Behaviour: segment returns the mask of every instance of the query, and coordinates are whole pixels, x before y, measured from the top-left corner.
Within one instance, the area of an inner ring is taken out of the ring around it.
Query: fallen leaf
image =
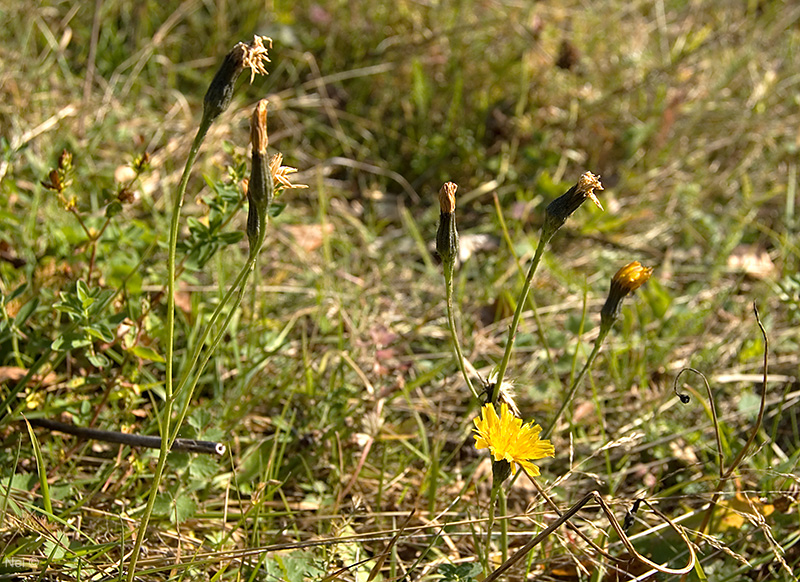
[[[748,515],[756,520],[762,519],[773,513],[775,509],[773,505],[764,503],[756,498],[749,498],[740,492],[736,492],[735,497],[731,499],[719,501],[718,505],[721,510],[721,514],[720,529],[724,530],[731,529],[740,529],[748,519]]]
[[[776,268],[769,255],[766,250],[760,249],[754,245],[739,245],[733,250],[728,258],[727,267],[733,271],[742,272],[756,279],[765,279],[775,274]]]
[[[0,366],[0,383],[9,381],[13,382],[17,382],[23,378],[29,372],[25,368],[9,366]],[[36,383],[41,382],[44,387],[55,383],[57,379],[56,375],[52,372],[49,372],[42,380],[42,376],[38,374],[34,374],[30,383]]]
[[[323,226],[319,224],[305,225],[287,225],[284,227],[290,233],[301,248],[308,252],[313,252],[322,246],[323,238],[324,235],[330,235],[333,231],[333,225],[329,223]]]

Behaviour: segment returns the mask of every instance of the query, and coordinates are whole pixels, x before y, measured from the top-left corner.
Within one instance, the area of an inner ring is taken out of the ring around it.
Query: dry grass
[[[478,413],[450,352],[441,271],[431,253],[438,217],[437,190],[448,179],[459,182],[458,217],[462,240],[489,234],[491,246],[477,249],[456,271],[455,288],[464,354],[484,378],[501,358],[515,299],[536,244],[545,206],[587,169],[602,174],[606,212],[583,207],[555,237],[532,284],[539,320],[526,308],[509,370],[523,416],[547,427],[591,349],[611,274],[631,259],[656,267],[653,279],[627,303],[568,414],[553,434],[557,458],[543,462],[540,483],[562,510],[598,489],[621,520],[637,496],[645,496],[695,539],[719,477],[714,429],[702,381],[692,374],[680,377],[691,402],[683,406],[673,391],[673,379],[688,365],[706,374],[715,397],[726,468],[755,428],[765,345],[751,310],[756,301],[770,344],[765,417],[751,450],[723,490],[715,516],[696,544],[703,573],[710,580],[792,580],[797,563],[798,362],[797,131],[797,6],[775,1],[732,7],[708,3],[509,4],[311,4],[271,7],[245,3],[215,9],[189,0],[177,6],[143,8],[117,1],[101,4],[96,52],[92,47],[92,6],[80,4],[0,7],[4,21],[19,23],[0,32],[0,285],[5,325],[0,331],[0,398],[5,399],[17,380],[10,368],[26,369],[69,324],[52,306],[87,274],[92,249],[76,220],[41,183],[65,146],[75,154],[74,190],[80,215],[93,229],[102,224],[115,170],[146,150],[152,167],[134,186],[136,194],[98,242],[92,287],[115,288],[135,269],[129,287],[100,319],[128,316],[144,344],[163,354],[164,256],[149,243],[166,237],[168,194],[174,190],[216,61],[236,41],[264,33],[276,40],[269,78],[238,90],[234,104],[213,129],[189,188],[186,213],[203,223],[212,212],[199,199],[220,199],[209,185],[226,185],[231,202],[248,153],[246,119],[256,99],[270,98],[270,146],[283,152],[309,190],[287,191],[278,202],[288,205],[272,222],[258,272],[212,366],[202,375],[185,434],[228,443],[224,460],[173,454],[139,568],[140,579],[301,580],[424,579],[465,579],[485,548],[492,465],[473,447],[472,418]],[[123,574],[154,467],[155,454],[38,432],[38,461],[20,414],[66,417],[79,424],[154,434],[164,365],[133,354],[122,338],[95,344],[112,362],[98,369],[80,349],[50,361],[52,375],[24,391],[25,403],[2,411],[0,568],[23,567],[16,579],[114,579]],[[244,245],[226,245],[202,268],[189,267],[179,286],[178,346],[188,346],[247,256]],[[563,527],[534,549],[508,579],[628,580]],[[507,519],[495,524],[490,563],[500,564],[504,521],[511,553],[557,517],[526,479],[507,487]],[[640,552],[679,568],[687,559],[679,538],[643,507],[629,533]],[[584,533],[616,556],[625,551],[597,506],[587,506],[574,520]],[[246,214],[232,202],[224,208],[228,231],[242,230]],[[45,511],[38,473],[47,472],[52,515]],[[494,196],[510,235],[504,238]]]

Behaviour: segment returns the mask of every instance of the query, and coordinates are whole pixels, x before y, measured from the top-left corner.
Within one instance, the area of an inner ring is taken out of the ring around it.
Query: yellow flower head
[[[476,447],[478,449],[488,448],[495,461],[505,460],[513,467],[515,463],[520,465],[530,477],[540,475],[539,468],[531,462],[545,457],[554,457],[554,448],[549,440],[540,440],[541,426],[531,423],[522,424],[522,420],[514,415],[505,403],[501,404],[501,412],[499,418],[494,406],[489,402],[482,408],[482,416],[474,419]]]

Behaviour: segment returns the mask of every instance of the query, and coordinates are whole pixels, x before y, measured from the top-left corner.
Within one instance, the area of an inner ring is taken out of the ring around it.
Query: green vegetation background
[[[533,285],[540,323],[527,311],[510,369],[523,417],[547,425],[574,373],[587,356],[611,274],[632,259],[656,268],[653,279],[629,301],[564,425],[555,432],[556,459],[542,463],[543,481],[564,509],[595,487],[624,509],[637,493],[659,499],[664,512],[694,528],[715,484],[717,451],[700,379],[684,375],[693,399],[684,407],[671,389],[676,373],[688,365],[706,374],[715,394],[728,463],[752,431],[760,393],[764,344],[751,311],[756,301],[770,339],[768,409],[755,449],[726,491],[701,556],[709,580],[790,580],[799,560],[797,503],[799,290],[796,198],[800,113],[800,7],[789,1],[415,2],[74,2],[6,2],[0,12],[0,136],[0,397],[5,399],[20,376],[45,350],[54,349],[51,365],[1,415],[2,567],[15,563],[90,580],[120,567],[146,493],[156,453],[89,443],[38,430],[40,464],[20,415],[156,435],[153,404],[162,394],[166,211],[199,119],[202,97],[221,58],[235,43],[261,33],[274,39],[270,75],[240,85],[232,107],[213,128],[189,186],[182,242],[177,355],[181,358],[247,255],[239,179],[247,174],[249,112],[260,97],[270,99],[270,144],[311,188],[284,192],[247,299],[200,384],[184,434],[228,443],[225,460],[172,455],[144,565],[151,579],[320,579],[344,566],[341,579],[365,579],[375,561],[355,565],[386,547],[393,531],[415,507],[414,528],[395,545],[380,576],[472,576],[455,566],[476,559],[476,537],[488,507],[487,460],[472,447],[471,421],[477,412],[453,362],[444,314],[442,275],[430,250],[438,219],[437,190],[446,179],[458,182],[458,222],[467,256],[456,275],[465,353],[484,377],[500,357],[525,262],[535,247],[545,205],[589,170],[602,176],[604,212],[584,206],[555,238]],[[534,551],[528,569],[538,579],[600,575],[565,533]],[[521,545],[546,516],[533,491],[519,480],[508,492],[510,519],[511,545]],[[43,186],[64,148],[74,155],[72,184],[62,197]],[[658,559],[683,564],[676,541],[651,532],[639,543]],[[46,468],[58,522],[44,521],[37,466]],[[232,552],[333,538],[338,542],[231,558]],[[124,168],[147,151],[148,169],[133,179]],[[94,309],[108,289],[121,292],[105,310]],[[603,530],[602,515],[584,517]],[[444,536],[433,525],[451,523]]]

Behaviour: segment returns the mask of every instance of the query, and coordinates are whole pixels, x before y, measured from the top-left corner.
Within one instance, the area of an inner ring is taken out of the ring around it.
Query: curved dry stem
[[[688,403],[688,396],[679,393],[677,389],[677,385],[680,377],[683,373],[689,371],[695,373],[701,377],[705,385],[706,389],[715,433],[715,437],[718,456],[718,461],[720,476],[721,480],[724,476],[724,462],[719,425],[714,399],[708,381],[704,374],[696,369],[690,367],[686,367],[679,371],[674,381],[673,388],[674,392],[679,396],[682,402]]]
[[[603,549],[593,541],[579,528],[567,520],[566,524],[569,529],[575,533],[594,550],[609,560],[618,562],[625,561],[614,556]],[[563,514],[557,505],[538,483],[533,477],[522,471],[526,475],[537,490],[560,518]]]
[[[732,462],[730,466],[721,476],[713,496],[704,516],[702,523],[698,531],[698,536],[695,538],[697,542],[705,531],[712,518],[714,510],[719,499],[724,482],[727,481],[742,461],[753,444],[762,424],[765,410],[768,369],[769,339],[760,318],[756,303],[754,301],[753,306],[754,316],[761,332],[764,342],[763,371],[763,382],[760,406],[755,425],[748,438],[745,444]]]
[[[677,532],[686,545],[689,551],[689,560],[686,566],[677,569],[655,563],[639,553],[628,538],[612,511],[597,491],[592,491],[575,504],[557,520],[521,548],[502,565],[488,576],[484,582],[491,582],[497,579],[509,569],[523,558],[539,543],[559,527],[570,519],[587,503],[593,499],[598,502],[602,510],[607,516],[612,527],[616,532],[623,544],[633,557],[660,573],[674,575],[683,575],[689,573],[694,568],[696,561],[696,555],[692,544],[681,527],[676,524],[645,499],[641,499],[654,513],[667,522],[672,529]]]

